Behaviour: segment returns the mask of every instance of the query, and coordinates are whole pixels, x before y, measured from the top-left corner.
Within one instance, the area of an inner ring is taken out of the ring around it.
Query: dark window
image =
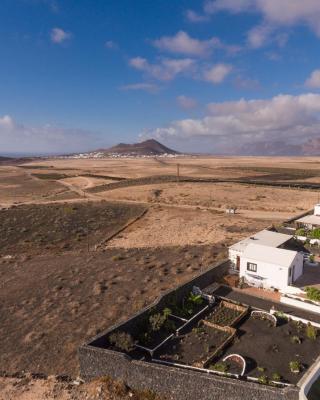
[[[257,272],[257,264],[252,263],[248,262],[247,263],[247,270],[253,272]]]

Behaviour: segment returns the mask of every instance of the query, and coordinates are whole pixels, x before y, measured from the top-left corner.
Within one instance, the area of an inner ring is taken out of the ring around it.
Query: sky
[[[217,154],[237,151],[251,144],[279,141],[295,145],[320,136],[320,0],[314,0],[43,0],[1,0],[0,20],[0,154],[17,153],[64,153],[91,150],[110,146],[120,142],[132,143],[149,138],[154,138],[181,151],[208,152]]]

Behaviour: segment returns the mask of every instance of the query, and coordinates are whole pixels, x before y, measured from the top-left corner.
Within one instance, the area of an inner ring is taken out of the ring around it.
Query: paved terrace
[[[242,294],[240,290],[236,290],[227,286],[214,284],[202,290],[206,293],[216,295],[222,297],[248,305],[252,307],[262,309],[269,312],[273,306],[277,311],[281,311],[287,314],[291,314],[298,317],[318,323],[320,323],[320,314],[318,314],[303,310],[302,309],[286,305],[281,303],[268,300],[253,296],[243,293]]]

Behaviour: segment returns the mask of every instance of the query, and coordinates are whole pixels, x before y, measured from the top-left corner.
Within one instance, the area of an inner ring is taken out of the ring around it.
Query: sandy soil
[[[68,185],[72,188],[76,188],[81,190],[82,191],[89,188],[106,184],[114,182],[110,180],[91,177],[87,177],[77,176],[75,177],[65,178],[58,181],[61,183]]]
[[[60,200],[73,199],[78,197],[78,195],[56,181],[48,181],[35,178],[27,172],[17,167],[2,167],[0,169],[0,206],[9,206],[13,204],[36,201]]]
[[[149,247],[170,246],[177,245],[182,246],[190,244],[194,245],[213,244],[224,242],[226,247],[239,239],[247,236],[252,233],[262,229],[270,224],[270,220],[251,220],[249,226],[247,219],[239,215],[228,215],[215,211],[200,210],[191,208],[183,208],[169,207],[156,205],[151,208],[145,216],[112,240],[108,242],[107,247],[124,247],[128,248],[137,247]]]
[[[77,348],[87,339],[94,336],[118,320],[128,317],[155,299],[163,292],[190,278],[226,255],[222,245],[208,246],[158,248],[152,249],[109,249],[103,252],[94,252],[86,253],[83,249],[76,252],[66,252],[60,255],[48,255],[36,256],[26,260],[23,255],[10,258],[2,258],[0,268],[0,365],[10,372],[25,370],[50,374],[67,374],[73,376],[78,376]]]
[[[167,184],[148,185],[117,189],[103,193],[99,193],[99,197],[115,200],[130,200],[144,202],[158,202],[170,205],[189,205],[213,208],[224,212],[227,207],[236,206],[239,211],[264,211],[273,212],[274,217],[277,218],[277,212],[282,213],[281,218],[283,218],[283,213],[291,214],[297,213],[312,208],[318,199],[318,193],[314,191],[293,189],[264,187],[240,184],[231,184],[217,183],[213,184],[203,183],[165,183]],[[156,190],[161,192],[156,198],[155,193]]]
[[[283,168],[287,171],[296,169],[301,170],[311,170],[315,172],[320,171],[319,159],[316,157],[279,157],[275,158],[269,157],[181,157],[177,158],[162,158],[156,159],[152,158],[104,159],[64,159],[42,160],[27,164],[29,166],[33,165],[37,167],[42,166],[52,166],[65,173],[72,170],[81,171],[88,173],[92,173],[130,178],[146,176],[159,175],[176,174],[177,170],[177,163],[180,163],[180,172],[181,176],[215,177],[232,178],[255,175],[256,176],[262,176],[268,173],[268,169]],[[257,168],[264,168],[263,172]]]
[[[132,390],[120,382],[113,381],[107,378],[95,380],[89,383],[82,383],[78,381],[66,381],[54,376],[50,376],[46,378],[39,379],[27,374],[25,377],[6,378],[0,377],[0,400],[50,400],[54,399],[63,400],[130,400],[160,400],[159,397],[148,391],[138,391]]]

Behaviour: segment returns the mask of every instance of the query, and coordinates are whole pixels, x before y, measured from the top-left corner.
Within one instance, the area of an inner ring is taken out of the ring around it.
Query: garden
[[[203,320],[198,322],[196,327],[189,326],[184,333],[180,335],[166,345],[160,352],[159,359],[168,362],[181,364],[201,368],[205,368],[209,363],[224,346],[233,339],[235,333],[235,329],[215,325]]]
[[[209,368],[214,369],[223,370],[230,373],[234,372],[227,363],[223,363],[223,359],[228,355],[233,354],[240,354],[246,361],[247,366],[245,374],[263,384],[268,384],[276,382],[281,382],[295,384],[299,381],[304,373],[315,361],[320,351],[320,332],[311,324],[306,325],[300,322],[289,321],[283,318],[278,318],[278,323],[276,327],[268,319],[262,318],[256,318],[249,317],[238,327],[237,336],[225,352],[219,356]]]
[[[205,317],[206,320],[221,326],[234,326],[248,313],[248,308],[230,303],[225,301],[221,301],[218,307],[214,308],[212,312]]]
[[[108,347],[113,350],[125,352],[134,358],[138,356],[148,361],[153,361],[185,368],[200,368],[217,374],[236,377],[243,375],[250,379],[262,384],[296,384],[305,372],[315,361],[316,355],[320,353],[320,333],[313,325],[289,320],[280,314],[275,317],[265,312],[256,310],[252,311],[249,316],[249,308],[231,302],[217,299],[212,305],[200,295],[190,293],[179,302],[172,298],[162,310],[150,309],[130,332],[117,331],[110,334],[108,338]]]

